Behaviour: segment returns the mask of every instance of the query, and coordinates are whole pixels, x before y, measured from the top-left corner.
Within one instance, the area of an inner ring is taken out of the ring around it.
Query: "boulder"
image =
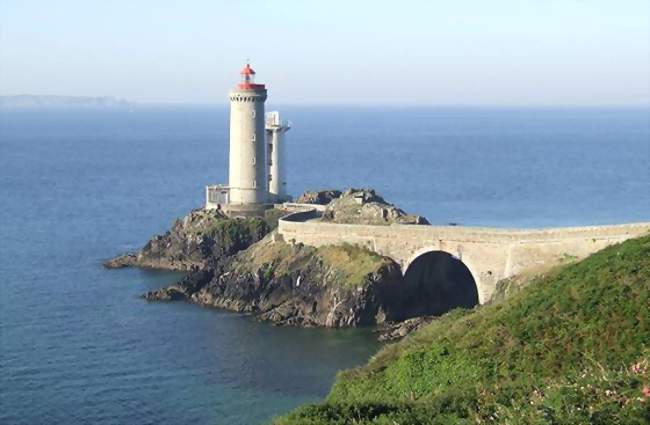
[[[143,298],[149,301],[164,301],[187,300],[190,298],[193,293],[197,291],[209,282],[213,278],[214,274],[213,269],[200,269],[193,267],[187,275],[179,282],[170,286],[150,291],[142,295]]]
[[[309,204],[327,205],[333,200],[341,196],[342,192],[338,190],[322,190],[320,191],[307,191],[302,194],[296,201],[296,203]]]
[[[339,197],[328,204],[322,216],[322,220],[328,222],[350,224],[384,225],[397,224],[430,224],[424,217],[409,214],[391,204],[388,203],[372,189],[348,189]]]
[[[375,331],[378,333],[378,341],[395,341],[401,339],[425,325],[439,318],[436,316],[421,316],[412,318],[399,322],[385,322],[380,328]]]

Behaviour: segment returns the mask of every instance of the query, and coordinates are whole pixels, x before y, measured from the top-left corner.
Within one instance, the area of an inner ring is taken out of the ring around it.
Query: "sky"
[[[113,96],[143,103],[226,103],[228,90],[240,79],[238,73],[248,57],[257,72],[257,81],[266,83],[275,104],[428,105],[650,105],[650,0],[411,0],[243,1],[195,0],[174,1],[158,0],[0,0],[0,95],[30,94],[88,96]]]

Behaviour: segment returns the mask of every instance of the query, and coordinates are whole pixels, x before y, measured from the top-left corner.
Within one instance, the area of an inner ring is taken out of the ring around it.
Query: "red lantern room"
[[[241,80],[239,84],[239,89],[264,89],[266,85],[262,84],[257,84],[254,82],[255,78],[255,71],[251,68],[250,64],[247,63],[245,67],[241,70],[240,74],[241,76]]]

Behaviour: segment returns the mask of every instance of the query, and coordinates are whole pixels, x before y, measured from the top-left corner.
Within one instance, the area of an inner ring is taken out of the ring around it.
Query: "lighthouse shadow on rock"
[[[218,209],[233,217],[243,217],[261,215],[274,204],[290,200],[286,192],[286,186],[284,156],[284,135],[291,127],[291,123],[281,120],[279,112],[275,111],[265,114],[265,102],[267,98],[267,91],[264,84],[254,83],[255,72],[248,63],[241,71],[241,81],[230,93],[230,132],[229,155],[229,185],[211,185],[206,187],[206,209]]]

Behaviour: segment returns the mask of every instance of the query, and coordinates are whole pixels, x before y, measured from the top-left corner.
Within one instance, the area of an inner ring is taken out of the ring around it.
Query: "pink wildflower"
[[[645,361],[641,361],[643,362],[638,362],[632,365],[631,367],[631,371],[636,374],[642,374],[646,372],[646,366]]]

